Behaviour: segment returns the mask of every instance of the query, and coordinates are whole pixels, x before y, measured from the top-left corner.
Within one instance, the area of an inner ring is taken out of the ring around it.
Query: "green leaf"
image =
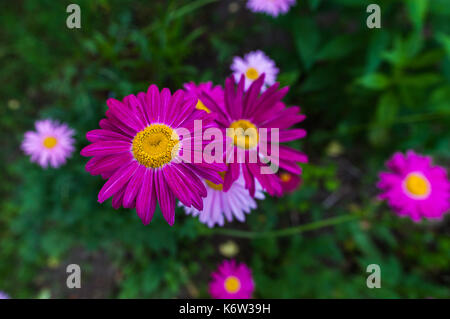
[[[293,33],[296,50],[300,57],[307,70],[310,70],[317,58],[317,54],[320,42],[320,35],[319,30],[316,24],[312,19],[307,17],[303,17],[302,19],[295,20],[295,23]]]
[[[444,51],[440,49],[436,49],[434,50],[430,50],[418,56],[414,59],[408,64],[408,68],[415,69],[417,69],[431,66],[435,65],[440,62],[445,55]]]
[[[366,88],[376,90],[382,90],[386,88],[390,85],[391,82],[389,78],[387,78],[384,74],[378,73],[372,73],[367,75],[366,75],[357,79],[357,83],[365,87]]]
[[[171,12],[169,17],[169,21],[177,19],[189,14],[191,14],[196,10],[206,5],[218,1],[216,0],[195,0],[197,1],[192,1],[185,5]]]
[[[326,68],[318,68],[311,72],[302,84],[301,87],[301,92],[307,92],[316,91],[322,89],[331,85],[335,79],[335,77],[330,75],[328,69]]]
[[[407,0],[406,4],[411,21],[416,29],[416,30],[420,30],[423,28],[424,20],[428,10],[428,5],[429,1],[427,0]]]
[[[373,124],[373,128],[369,132],[369,138],[370,142],[374,145],[382,145],[388,140],[389,136],[389,127],[393,124],[398,113],[399,105],[396,97],[393,93],[389,92],[382,95],[377,105],[375,117]]]
[[[321,2],[321,0],[309,0],[309,4],[310,8],[314,11],[316,11],[319,6]]]
[[[326,43],[319,52],[317,56],[317,60],[332,60],[339,59],[347,55],[355,48],[357,44],[354,40],[352,36],[348,35],[342,35],[344,36],[339,36]]]
[[[366,73],[372,73],[376,71],[382,61],[382,54],[387,48],[389,44],[390,37],[388,32],[381,29],[372,31],[374,34],[370,40],[369,46],[367,52]]]
[[[447,56],[450,57],[450,36],[443,33],[438,33],[436,36],[436,38],[441,44],[446,52]]]
[[[280,86],[282,87],[287,86],[292,86],[299,79],[300,75],[300,71],[297,69],[298,70],[293,70],[288,72],[284,72],[279,75],[277,80],[280,82]]]
[[[405,76],[402,80],[402,84],[406,86],[409,86],[418,88],[422,88],[430,86],[438,83],[442,81],[442,77],[440,75],[433,73],[424,73],[422,74],[413,75]]]
[[[449,0],[431,0],[433,1],[429,1],[429,11],[434,14],[444,16],[450,16],[450,7],[448,1]]]
[[[333,1],[339,4],[339,5],[353,7],[359,7],[357,8],[364,7],[368,7],[366,6],[372,2],[373,1],[367,0],[335,0]]]
[[[414,32],[404,39],[399,36],[396,37],[394,41],[394,46],[392,50],[383,53],[382,56],[385,60],[389,61],[392,64],[399,67],[403,67],[419,53],[423,46],[424,42],[421,32]]]
[[[395,120],[399,107],[398,102],[396,97],[393,93],[389,92],[382,95],[378,103],[376,113],[376,124],[383,126],[390,126]]]

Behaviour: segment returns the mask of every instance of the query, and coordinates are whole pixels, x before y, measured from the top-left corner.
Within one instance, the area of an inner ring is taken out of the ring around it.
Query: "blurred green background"
[[[411,149],[433,156],[436,163],[448,167],[450,160],[450,10],[448,0],[371,1],[355,0],[299,0],[289,13],[276,19],[246,10],[244,1],[185,0],[179,1],[97,0],[93,1],[16,0],[2,1],[0,13],[0,116],[2,160],[0,194],[0,288],[15,298],[206,298],[210,272],[228,255],[252,267],[256,286],[255,298],[450,298],[450,221],[414,223],[407,219],[400,219],[384,204],[377,201],[375,183],[386,159],[395,151]],[[268,198],[243,223],[226,224],[225,229],[210,231],[195,219],[177,210],[175,227],[169,227],[158,212],[149,226],[143,226],[134,210],[113,210],[109,201],[101,205],[96,202],[103,180],[98,176],[92,177],[83,169],[87,160],[78,153],[86,145],[85,132],[96,128],[106,109],[105,99],[143,91],[152,83],[175,90],[187,81],[212,81],[223,84],[233,57],[260,48],[273,59],[281,71],[277,80],[292,87],[286,101],[300,106],[308,118],[303,124],[310,134],[300,143],[292,144],[309,154],[310,164],[304,166],[303,185],[294,193],[282,199]],[[33,129],[33,121],[46,117],[65,121],[76,130],[77,150],[67,164],[59,169],[44,170],[29,161],[19,148],[24,132]],[[351,216],[339,224],[314,230],[276,236],[272,231],[316,222],[340,216]],[[66,265],[78,263],[82,269],[82,289],[66,289]],[[66,29],[66,8],[71,2],[81,5],[82,29]],[[368,29],[366,8],[369,3],[379,3],[382,9],[382,29]],[[374,263],[381,266],[381,289],[368,289],[366,267]],[[253,232],[245,238],[236,230]]]

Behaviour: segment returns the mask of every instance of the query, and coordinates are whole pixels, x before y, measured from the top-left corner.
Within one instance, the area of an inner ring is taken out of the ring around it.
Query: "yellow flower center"
[[[135,158],[139,163],[149,168],[157,168],[169,163],[178,152],[179,148],[179,138],[176,132],[169,127],[163,124],[152,124],[136,134],[132,143],[132,151]]]
[[[251,80],[255,80],[257,79],[259,75],[258,71],[255,68],[251,67],[249,68],[248,68],[245,74],[246,77]]]
[[[287,173],[282,173],[280,176],[281,180],[284,182],[289,182],[291,178],[291,174]]]
[[[214,184],[214,183],[210,181],[205,179],[206,184],[211,188],[215,190],[223,191],[223,183],[219,184]],[[219,172],[219,173],[223,180],[226,172]]]
[[[252,149],[258,145],[259,137],[257,127],[248,120],[238,120],[231,123],[230,128],[234,129],[234,131],[230,132],[228,136],[234,139],[234,144],[239,147],[243,149]]]
[[[238,290],[239,292],[240,286],[241,286],[240,281],[237,277],[233,276],[229,276],[225,281],[224,285],[225,289],[228,293],[236,293]]]
[[[52,136],[48,136],[43,140],[43,144],[45,148],[50,149],[54,148],[57,144],[58,142],[56,138]]]
[[[410,173],[407,177],[405,181],[405,186],[407,191],[411,194],[415,196],[419,196],[420,197],[425,196],[429,193],[430,187],[428,180],[423,176],[419,174],[415,173]]]
[[[212,112],[203,104],[203,103],[199,98],[198,101],[196,105],[196,109],[201,110],[203,110],[207,112],[208,113]]]

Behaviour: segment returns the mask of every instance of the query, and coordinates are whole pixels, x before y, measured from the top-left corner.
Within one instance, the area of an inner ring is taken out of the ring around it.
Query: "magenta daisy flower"
[[[215,101],[219,102],[219,105],[223,105],[224,101],[224,95],[223,88],[219,85],[215,86],[210,82],[201,83],[197,85],[193,82],[189,82],[184,84],[185,91],[187,92],[187,97],[193,97],[199,100],[196,105],[197,109],[203,110],[210,114],[210,111],[204,104],[200,99],[201,92],[203,92],[213,97]]]
[[[293,174],[289,172],[285,171],[284,171],[279,174],[281,182],[282,189],[283,191],[283,195],[290,193],[291,193],[296,190],[299,186],[301,182],[301,177],[296,174]]]
[[[10,299],[9,295],[8,295],[5,293],[1,291],[0,292],[0,299]]]
[[[299,151],[285,146],[278,143],[292,141],[305,137],[307,132],[303,129],[288,129],[293,125],[304,120],[305,116],[299,113],[300,107],[286,107],[281,101],[288,91],[288,87],[278,90],[279,84],[277,83],[267,89],[264,93],[260,94],[264,79],[264,74],[250,86],[248,91],[244,92],[244,76],[241,77],[240,82],[236,85],[232,76],[225,81],[225,104],[222,108],[207,94],[202,93],[202,99],[207,107],[216,115],[215,120],[223,131],[223,135],[227,137],[226,154],[226,162],[228,166],[223,185],[224,191],[228,191],[233,183],[237,180],[242,172],[245,180],[245,188],[249,190],[252,197],[255,193],[256,179],[270,195],[282,195],[282,190],[279,177],[267,163],[269,160],[271,166],[278,166],[287,171],[294,174],[301,174],[301,169],[297,162],[305,163],[308,161],[307,156]],[[263,130],[267,134],[260,134]]]
[[[406,156],[401,153],[395,153],[386,165],[392,172],[381,172],[379,175],[380,180],[377,185],[383,192],[378,198],[387,200],[390,206],[401,216],[409,216],[412,220],[416,222],[420,221],[422,217],[432,219],[440,219],[450,210],[450,183],[448,180],[446,171],[443,167],[437,166],[432,166],[430,157],[419,155],[412,151],[407,151]]]
[[[223,184],[215,184],[205,179],[205,184],[207,191],[207,195],[203,200],[203,210],[200,211],[193,207],[184,207],[187,214],[191,214],[196,217],[199,216],[199,221],[211,227],[217,224],[220,226],[224,225],[225,219],[230,223],[235,218],[241,222],[245,222],[245,214],[249,214],[252,209],[256,209],[257,205],[255,199],[264,199],[262,188],[258,182],[256,182],[256,188],[254,198],[246,191],[244,178],[241,175],[231,186],[227,192],[223,192]]]
[[[288,12],[291,6],[295,5],[296,1],[294,0],[249,0],[247,3],[247,7],[253,12],[262,12],[272,16],[276,17],[280,14],[284,14]]]
[[[35,127],[36,131],[29,131],[25,133],[21,147],[24,152],[31,157],[31,162],[37,162],[41,167],[46,168],[50,165],[51,167],[56,168],[66,163],[67,158],[69,158],[74,150],[74,139],[71,137],[76,133],[65,124],[61,124],[55,121],[48,119],[35,122]]]
[[[251,299],[254,289],[254,283],[251,271],[244,263],[238,264],[233,260],[229,261],[225,260],[218,268],[216,272],[212,273],[212,280],[209,284],[209,292],[212,298],[217,299]]]
[[[125,97],[122,102],[114,99],[107,99],[108,109],[106,113],[107,118],[100,121],[100,129],[87,132],[87,138],[91,143],[80,152],[84,156],[93,156],[86,165],[86,170],[93,175],[101,175],[104,179],[108,179],[98,194],[98,201],[101,203],[112,196],[112,204],[115,209],[121,206],[128,208],[134,208],[144,224],[149,224],[153,216],[156,204],[158,201],[163,216],[170,225],[174,225],[175,213],[175,197],[187,206],[193,206],[199,210],[203,208],[202,197],[206,196],[207,192],[201,178],[205,178],[217,183],[223,181],[219,173],[227,168],[225,164],[194,163],[194,158],[202,152],[202,144],[194,137],[203,135],[203,130],[211,126],[213,116],[195,108],[198,99],[186,98],[184,90],[178,90],[172,95],[169,89],[164,89],[160,92],[156,85],[151,85],[147,93],[141,92],[137,96],[131,95]],[[194,120],[202,121],[202,125],[197,127]]]
[[[241,76],[244,75],[245,77],[245,90],[247,90],[251,84],[263,74],[265,74],[265,80],[264,84],[262,88],[264,90],[266,87],[274,84],[276,80],[276,77],[279,71],[275,64],[273,60],[272,60],[261,51],[257,50],[249,53],[245,55],[244,60],[240,57],[234,57],[231,69],[236,82],[240,80]]]

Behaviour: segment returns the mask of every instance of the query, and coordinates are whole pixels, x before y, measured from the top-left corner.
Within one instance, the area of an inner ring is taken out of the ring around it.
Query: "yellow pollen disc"
[[[418,174],[412,173],[407,178],[405,182],[405,184],[407,191],[411,194],[415,196],[423,196],[428,194],[429,192],[429,183],[426,179],[426,178]]]
[[[210,181],[205,179],[206,184],[211,188],[215,190],[217,190],[222,191],[223,189],[223,183],[219,184],[214,184],[214,183]],[[222,178],[223,179],[224,179],[225,173],[226,172],[221,172],[219,173]]]
[[[280,176],[280,177],[283,182],[287,182],[290,181],[291,177],[291,174],[287,173],[282,173]]]
[[[257,79],[259,75],[258,71],[255,68],[251,67],[249,68],[248,68],[245,74],[246,77],[251,80],[255,80]]]
[[[55,147],[58,141],[57,140],[55,137],[49,136],[50,137],[46,137],[43,141],[43,144],[45,148],[51,149]]]
[[[203,110],[207,112],[208,113],[212,112],[203,104],[203,103],[199,98],[198,101],[196,105],[196,109],[201,110]]]
[[[132,142],[132,151],[135,158],[140,164],[150,168],[157,168],[169,163],[178,152],[179,148],[179,138],[175,131],[169,127],[163,124],[152,124],[143,130],[137,133]]]
[[[239,292],[240,286],[241,286],[240,281],[237,277],[233,276],[229,276],[225,281],[224,285],[225,289],[228,293],[236,293],[238,290]]]
[[[234,144],[239,147],[243,149],[252,149],[258,145],[259,137],[257,127],[248,120],[239,120],[231,123],[230,128],[234,129],[234,132],[230,132],[228,136],[234,139]]]

